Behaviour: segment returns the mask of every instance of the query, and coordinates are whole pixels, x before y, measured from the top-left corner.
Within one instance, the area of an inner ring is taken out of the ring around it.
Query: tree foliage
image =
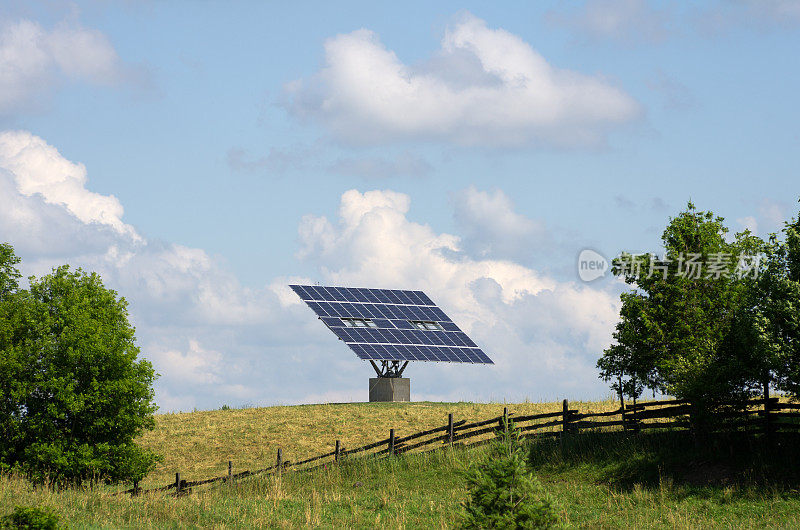
[[[699,416],[725,403],[738,403],[772,385],[798,394],[800,350],[800,282],[800,220],[787,224],[783,243],[774,234],[767,243],[746,231],[730,237],[721,217],[698,210],[690,202],[687,209],[669,222],[662,236],[664,256],[660,258],[649,254],[637,256],[625,255],[615,261],[613,272],[634,288],[622,295],[621,317],[614,334],[614,342],[597,362],[601,377],[610,382],[616,392],[636,398],[645,388],[692,401]],[[705,264],[705,269],[693,269],[697,264]]]
[[[758,335],[764,378],[769,381],[774,381],[777,388],[800,398],[800,213],[797,218],[786,223],[784,230],[784,240],[780,242],[774,234],[765,246],[765,267],[754,293],[756,312],[754,318]]]
[[[21,260],[15,254],[12,246],[6,243],[0,243],[0,301],[9,294],[17,290],[19,285],[18,281],[21,276],[20,272],[15,268]]]
[[[469,471],[467,475],[468,500],[464,505],[465,515],[462,521],[462,528],[550,528],[558,521],[552,503],[542,490],[528,466],[520,432],[510,420],[497,433],[497,437],[492,443],[487,460]]]
[[[31,278],[30,289],[15,289],[0,300],[0,460],[7,467],[16,466],[35,478],[62,481],[104,480],[109,481],[140,480],[152,467],[158,457],[134,444],[134,438],[145,429],[153,429],[153,383],[155,374],[150,362],[139,360],[133,328],[128,321],[127,302],[113,291],[104,287],[99,276],[62,266],[40,279]]]

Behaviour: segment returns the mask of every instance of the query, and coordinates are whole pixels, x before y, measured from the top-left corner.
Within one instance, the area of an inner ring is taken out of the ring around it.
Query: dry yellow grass
[[[191,412],[156,415],[156,430],[144,434],[138,442],[164,456],[164,461],[141,483],[144,488],[173,482],[176,471],[189,481],[226,474],[228,459],[233,462],[234,472],[259,469],[274,464],[278,447],[282,448],[285,460],[297,461],[334,450],[335,439],[340,439],[345,448],[351,448],[387,438],[389,429],[394,427],[397,437],[447,424],[447,413],[453,412],[455,420],[477,421],[500,415],[505,407],[517,415],[559,411],[561,403],[535,403],[501,404],[415,402],[411,403],[363,403],[290,406]],[[613,410],[618,404],[612,401],[570,402],[570,408],[581,412]]]

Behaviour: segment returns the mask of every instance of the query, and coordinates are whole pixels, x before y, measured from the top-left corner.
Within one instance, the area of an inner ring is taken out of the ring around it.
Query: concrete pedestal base
[[[379,378],[369,378],[369,402],[406,402],[410,401],[410,379],[401,377],[379,377]]]

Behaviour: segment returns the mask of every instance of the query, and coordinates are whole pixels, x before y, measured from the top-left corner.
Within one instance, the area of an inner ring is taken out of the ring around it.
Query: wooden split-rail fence
[[[478,445],[490,441],[497,430],[512,421],[526,438],[560,437],[585,432],[620,430],[634,433],[654,429],[687,430],[689,426],[686,417],[692,413],[692,404],[683,400],[650,401],[630,404],[621,403],[620,408],[611,411],[582,413],[570,408],[567,400],[563,400],[561,411],[526,415],[515,415],[504,408],[503,415],[476,422],[455,421],[452,413],[448,414],[448,421],[446,425],[399,437],[394,429],[389,429],[388,438],[348,450],[337,439],[333,451],[295,462],[285,460],[282,448],[277,448],[276,464],[258,470],[233,473],[233,463],[228,460],[228,471],[226,475],[200,480],[186,481],[180,472],[176,473],[174,482],[161,487],[144,490],[135,482],[133,488],[120,493],[135,494],[174,490],[174,494],[180,496],[191,492],[191,488],[212,483],[231,483],[239,479],[262,474],[279,474],[290,468],[308,470],[337,463],[344,458],[355,455],[369,455],[377,457],[393,456],[415,450],[427,451],[459,445]],[[750,400],[747,410],[715,413],[724,428],[764,434],[771,438],[777,432],[800,431],[800,403],[781,403],[778,398]]]

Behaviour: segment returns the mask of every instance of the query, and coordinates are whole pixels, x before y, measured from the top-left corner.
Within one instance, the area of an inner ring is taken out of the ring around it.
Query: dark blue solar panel
[[[421,291],[414,291],[291,285],[292,290],[319,316],[322,321],[362,359],[383,360],[414,360],[460,362],[492,364],[491,359],[475,345],[473,341],[454,324],[450,318]],[[441,329],[419,329],[417,325],[425,326],[435,322]]]

